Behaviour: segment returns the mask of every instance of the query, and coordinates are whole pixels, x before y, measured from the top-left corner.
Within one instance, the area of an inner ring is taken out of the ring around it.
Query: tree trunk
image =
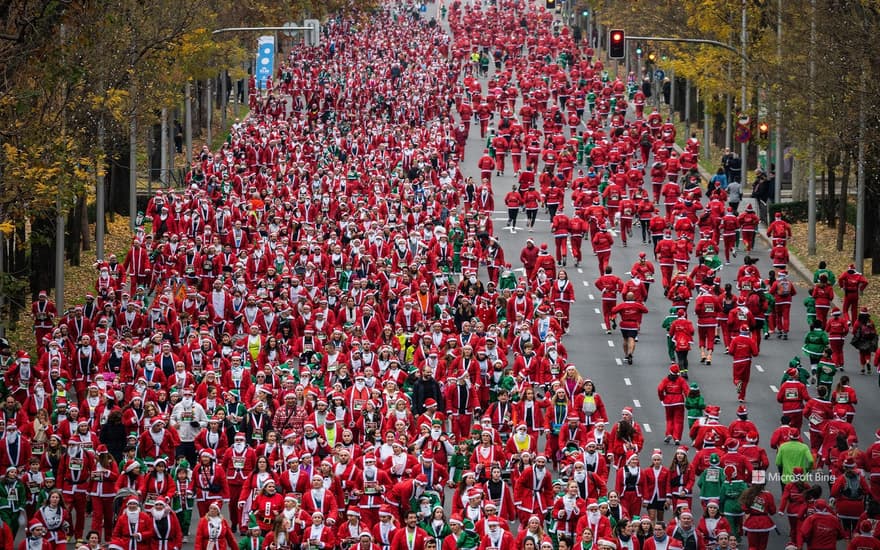
[[[78,198],[76,204],[68,211],[66,233],[65,238],[66,256],[71,266],[79,266],[81,253],[81,214],[82,210],[78,201],[82,199]]]
[[[86,251],[91,250],[91,239],[89,223],[88,204],[85,194],[80,200],[78,206],[81,210],[81,214],[80,226],[82,243],[81,246],[81,250]]]
[[[840,163],[840,156],[839,151],[834,151],[828,154],[826,161],[828,171],[827,184],[828,194],[827,199],[823,205],[827,225],[833,229],[835,227],[836,217],[835,207],[836,187],[836,168]]]
[[[842,174],[840,194],[837,209],[837,218],[841,221],[837,227],[837,234],[836,247],[837,251],[843,251],[847,222],[848,187],[851,167],[851,156],[847,150],[844,155],[842,166],[843,172]]]
[[[55,232],[55,218],[51,217],[35,217],[31,224],[30,247],[30,283],[32,299],[36,300],[39,291],[52,289],[54,284],[55,256],[54,252]]]
[[[115,150],[109,152],[108,157],[114,159],[109,164],[109,200],[108,211],[122,215],[128,215],[130,190],[129,179],[129,160],[128,153],[129,143],[128,143],[127,135],[119,137],[120,142]]]

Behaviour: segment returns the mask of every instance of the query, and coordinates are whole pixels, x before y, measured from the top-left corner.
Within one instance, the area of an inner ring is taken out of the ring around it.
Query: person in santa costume
[[[160,496],[155,499],[150,513],[152,517],[153,530],[154,536],[152,550],[180,550],[182,546],[183,536],[181,528],[176,515],[172,513],[167,498],[163,496]]]
[[[109,550],[151,550],[154,535],[153,518],[141,509],[139,499],[135,494],[126,500],[126,506],[117,519],[113,532],[113,536],[109,545]]]
[[[50,544],[50,547],[56,550],[62,550],[66,547],[68,540],[68,535],[71,530],[71,520],[70,513],[65,509],[62,496],[61,491],[55,489],[50,491],[47,499],[44,505],[37,509],[33,519],[39,521],[41,525],[45,527],[47,531],[45,538],[46,542]]]
[[[315,511],[311,514],[312,522],[305,530],[303,537],[303,546],[307,546],[308,550],[328,550],[336,547],[336,536],[332,528],[329,524],[325,524],[325,517],[323,513],[319,511]]]
[[[238,550],[238,545],[235,539],[233,531],[228,522],[220,513],[220,509],[221,503],[217,501],[211,501],[207,509],[207,513],[202,516],[197,527],[194,550]]]
[[[200,515],[204,516],[208,511],[211,504],[215,503],[221,506],[225,502],[229,502],[229,489],[225,472],[222,466],[216,464],[214,452],[210,449],[204,449],[199,453],[200,461],[193,470],[190,489],[195,496]]]
[[[18,545],[18,550],[54,550],[54,544],[48,540],[46,535],[47,531],[45,526],[41,522],[35,518],[28,525],[26,536]]]

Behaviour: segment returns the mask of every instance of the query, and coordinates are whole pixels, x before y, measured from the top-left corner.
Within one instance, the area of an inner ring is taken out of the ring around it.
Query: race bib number
[[[849,402],[849,397],[848,393],[844,392],[840,392],[837,396],[836,402],[840,404],[848,404]]]
[[[706,475],[705,480],[708,482],[718,482],[720,478],[720,470],[716,468],[711,468],[706,471]]]
[[[194,417],[192,409],[185,409],[182,414],[181,417],[181,422],[192,422],[194,419]]]
[[[252,435],[253,440],[258,441],[262,441],[263,439],[263,434],[260,432],[254,432]]]
[[[36,455],[40,455],[44,454],[45,450],[45,444],[41,442],[37,443],[33,443],[32,446],[32,454]]]
[[[364,481],[364,494],[369,495],[374,495],[379,493],[378,483],[375,481]]]
[[[245,465],[245,458],[243,457],[233,457],[232,460],[233,468],[239,470],[243,469]]]
[[[74,458],[70,460],[69,466],[70,470],[75,471],[81,471],[83,468],[83,460],[80,458]]]
[[[361,411],[363,407],[364,401],[359,399],[353,401],[353,409],[356,411]]]
[[[824,418],[819,413],[814,413],[810,415],[809,420],[810,424],[814,426],[818,426],[824,422]]]
[[[797,400],[800,398],[800,394],[797,389],[793,388],[787,388],[784,396],[786,400]]]

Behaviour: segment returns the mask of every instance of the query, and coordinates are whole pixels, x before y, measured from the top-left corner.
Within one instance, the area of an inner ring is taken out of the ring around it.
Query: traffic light
[[[759,134],[759,139],[768,139],[769,135],[769,126],[767,122],[761,121],[758,126]]]
[[[589,17],[589,10],[583,10],[582,13],[582,17]]]
[[[609,57],[612,59],[623,59],[626,57],[625,52],[625,35],[624,30],[616,29],[610,31],[609,48]]]
[[[546,9],[549,10],[555,10],[556,6],[556,0],[546,0]]]
[[[637,57],[641,57],[643,53],[643,50],[640,44],[636,49],[636,53]]]
[[[648,61],[653,63],[654,62],[657,60],[657,56],[655,52],[650,52],[647,57]]]

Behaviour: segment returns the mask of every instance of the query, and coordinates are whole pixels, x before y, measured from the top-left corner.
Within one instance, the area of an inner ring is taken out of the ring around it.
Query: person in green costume
[[[827,276],[828,284],[833,287],[836,283],[836,277],[832,270],[827,269],[827,265],[825,261],[820,261],[817,269],[813,275],[813,283],[816,284],[818,283],[820,278],[823,274]]]
[[[810,375],[809,371],[803,367],[799,357],[793,357],[790,361],[780,380],[780,385],[785,382],[791,379],[788,375],[788,369],[793,368],[797,370],[797,380],[804,384],[808,383]]]
[[[803,302],[806,310],[806,322],[808,326],[812,326],[816,320],[816,308],[815,299],[811,296],[806,296]]]
[[[697,420],[703,417],[704,412],[703,412],[706,406],[704,398],[701,394],[700,388],[697,383],[691,383],[689,392],[685,400],[685,405],[687,416],[688,428],[690,429]]]
[[[249,516],[247,527],[248,527],[246,534],[239,539],[238,546],[239,550],[262,550],[262,547],[264,538],[261,533],[261,530],[256,517],[252,512]]]
[[[181,457],[173,469],[172,475],[177,489],[172,499],[171,508],[177,518],[180,525],[183,536],[183,541],[187,543],[192,517],[192,512],[195,505],[195,501],[193,493],[189,489],[190,482],[192,474],[189,463],[185,458]]]
[[[445,513],[442,505],[439,504],[434,506],[430,517],[423,519],[418,525],[427,532],[429,536],[434,538],[438,541],[445,539],[448,535],[452,533],[451,529],[445,516]]]
[[[734,535],[738,537],[740,536],[743,515],[743,511],[739,499],[743,492],[748,488],[748,484],[742,480],[731,477],[733,479],[725,480],[719,502],[721,512],[725,517],[730,525]]]
[[[19,479],[18,467],[14,466],[9,466],[6,471],[5,475],[0,481],[0,519],[9,527],[12,532],[13,536],[17,535],[20,526],[19,522],[27,500],[27,488]]]
[[[676,361],[675,350],[675,344],[669,331],[672,322],[678,319],[677,308],[674,307],[669,309],[668,313],[662,323],[662,327],[666,333],[667,352],[671,363]]]
[[[838,370],[832,358],[832,350],[827,347],[822,358],[819,362],[815,370],[816,382],[817,386],[823,386],[827,387],[827,392],[830,396],[834,382],[834,378],[837,371]]]
[[[438,550],[476,550],[480,545],[480,538],[475,529],[474,523],[471,519],[467,518],[462,519],[460,514],[453,514],[453,517],[449,519],[450,534],[443,540],[442,545]]]
[[[811,373],[815,383],[816,368],[819,362],[824,355],[826,349],[829,345],[829,338],[827,333],[824,329],[821,321],[815,320],[812,325],[810,330],[805,336],[804,344],[801,349],[809,359],[811,366]]]
[[[724,472],[720,465],[720,456],[716,453],[712,453],[709,462],[709,467],[701,473],[697,481],[697,485],[700,490],[700,500],[704,503],[710,499],[719,498],[721,497],[724,484],[726,480]]]

